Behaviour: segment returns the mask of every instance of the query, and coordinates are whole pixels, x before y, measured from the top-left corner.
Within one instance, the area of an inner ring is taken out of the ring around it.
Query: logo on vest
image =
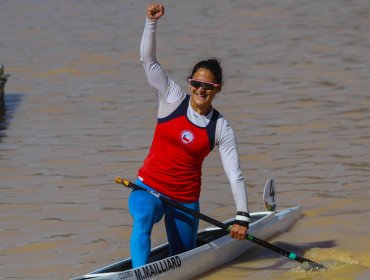
[[[193,132],[192,132],[188,130],[185,130],[180,133],[180,139],[182,143],[186,144],[190,144],[194,140],[194,136]]]

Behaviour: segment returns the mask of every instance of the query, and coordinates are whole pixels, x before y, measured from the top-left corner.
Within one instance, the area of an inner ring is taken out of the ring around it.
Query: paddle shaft
[[[117,177],[116,179],[116,183],[119,183],[129,188],[138,190],[142,190],[150,193],[165,203],[194,216],[209,223],[214,225],[228,232],[229,232],[229,227],[223,223],[199,212],[193,210],[166,197],[155,191],[146,189],[140,186],[133,183],[128,180]],[[326,267],[321,264],[315,262],[305,258],[297,255],[282,248],[276,246],[270,243],[253,236],[251,234],[247,234],[246,239],[254,243],[271,250],[281,255],[293,260],[297,261],[301,263],[308,263],[312,268],[319,269],[326,269]]]

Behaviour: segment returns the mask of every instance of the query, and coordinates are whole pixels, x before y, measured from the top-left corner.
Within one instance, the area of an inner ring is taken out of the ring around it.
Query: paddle
[[[205,221],[229,232],[229,227],[223,223],[210,217],[186,207],[164,196],[159,193],[152,190],[148,190],[144,188],[133,183],[126,179],[122,179],[120,176],[115,178],[116,183],[121,184],[129,188],[138,190],[142,190],[150,193],[164,202],[174,207]],[[323,265],[315,262],[305,258],[297,255],[282,248],[276,246],[263,240],[257,238],[247,233],[246,239],[261,246],[271,250],[279,254],[288,258],[305,264],[305,263],[309,264],[311,268],[316,270],[323,269],[327,268]]]

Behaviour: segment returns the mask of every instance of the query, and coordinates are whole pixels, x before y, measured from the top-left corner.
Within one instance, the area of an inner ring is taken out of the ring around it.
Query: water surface
[[[158,45],[158,58],[172,77],[185,87],[188,73],[195,61],[213,56],[222,59],[226,84],[214,104],[232,124],[238,139],[242,167],[247,183],[251,211],[263,210],[261,199],[263,186],[268,177],[273,177],[277,183],[279,208],[302,205],[304,216],[287,232],[270,240],[275,244],[289,249],[328,266],[330,271],[323,273],[302,272],[297,264],[258,247],[223,267],[200,278],[203,279],[369,279],[370,255],[369,220],[370,128],[370,55],[370,4],[368,0],[285,1],[165,1],[166,14],[159,24]],[[0,133],[0,263],[2,279],[67,279],[87,272],[129,255],[128,247],[131,221],[127,208],[128,191],[112,182],[117,175],[133,179],[149,148],[156,119],[156,100],[145,80],[138,53],[147,1],[132,1],[13,0],[0,2],[1,11],[0,62],[11,76],[6,86],[6,105]],[[205,163],[201,206],[202,212],[217,219],[224,220],[235,214],[235,206],[217,151],[210,155]],[[154,246],[166,241],[161,224],[155,227],[152,240]]]

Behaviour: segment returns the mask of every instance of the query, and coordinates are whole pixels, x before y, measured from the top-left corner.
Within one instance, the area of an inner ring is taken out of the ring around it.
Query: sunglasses
[[[189,79],[189,82],[191,86],[197,88],[201,87],[206,90],[213,90],[217,87],[221,85],[219,84],[208,82],[201,81],[193,79]]]

